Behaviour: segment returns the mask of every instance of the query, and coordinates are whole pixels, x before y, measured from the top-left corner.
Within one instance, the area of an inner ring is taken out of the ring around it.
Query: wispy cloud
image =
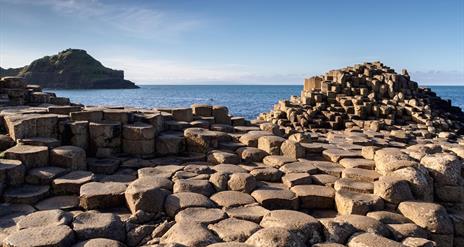
[[[101,24],[105,27],[113,28],[120,31],[120,35],[130,35],[142,38],[156,38],[162,40],[170,40],[178,38],[182,34],[194,30],[206,23],[197,16],[181,15],[173,11],[151,7],[147,8],[140,6],[131,5],[130,1],[125,2],[124,4],[112,2],[105,2],[98,0],[0,0],[2,2],[13,4],[44,6],[49,8],[58,15],[67,17]],[[88,28],[102,29],[102,25],[87,25]]]

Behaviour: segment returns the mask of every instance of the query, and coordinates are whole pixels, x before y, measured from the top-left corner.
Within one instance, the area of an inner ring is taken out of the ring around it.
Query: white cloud
[[[446,71],[430,70],[428,71],[416,71],[410,72],[412,80],[416,81],[422,85],[464,85],[464,71]]]
[[[181,16],[179,13],[166,10],[151,8],[145,8],[137,6],[131,6],[129,1],[124,4],[125,5],[112,2],[103,2],[99,0],[0,0],[0,2],[6,2],[12,4],[47,6],[58,15],[76,19],[77,17],[81,21],[90,21],[91,25],[86,25],[86,28],[92,28],[96,31],[101,31],[108,27],[113,28],[119,31],[121,35],[129,35],[136,36],[140,38],[153,38],[161,40],[169,40],[176,39],[179,35],[193,30],[206,23],[197,16]]]

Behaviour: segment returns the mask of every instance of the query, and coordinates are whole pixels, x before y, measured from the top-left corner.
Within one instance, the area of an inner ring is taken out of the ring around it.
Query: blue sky
[[[0,0],[0,67],[16,67],[23,66],[40,57],[56,53],[67,48],[83,48],[106,66],[125,70],[126,78],[141,84],[208,83],[225,83],[302,84],[303,78],[333,69],[367,61],[380,60],[398,71],[407,67],[415,80],[422,84],[455,84],[464,85],[464,0],[435,1],[403,0],[384,1],[358,0],[299,1],[247,0],[227,1],[223,0],[185,1],[47,0]]]

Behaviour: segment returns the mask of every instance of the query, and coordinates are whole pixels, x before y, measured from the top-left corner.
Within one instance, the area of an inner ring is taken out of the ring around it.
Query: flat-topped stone
[[[20,160],[19,160],[0,159],[0,183],[3,183],[10,186],[21,185],[24,181],[25,173],[26,169],[25,167]]]
[[[249,195],[249,194],[237,191],[222,191],[212,195],[210,199],[220,206],[228,208],[229,207],[241,206],[253,203],[255,203],[255,201],[252,196]]]
[[[49,156],[48,147],[44,146],[19,145],[18,145],[5,151],[4,155],[8,159],[16,160],[20,160],[24,166],[28,169],[39,167],[47,166],[49,161]]]
[[[279,168],[282,172],[287,173],[304,173],[315,174],[318,172],[318,168],[312,163],[310,162],[300,161],[296,161],[298,162],[294,162],[285,164]]]
[[[136,180],[130,183],[127,188],[125,192],[125,197],[129,208],[133,214],[139,210],[142,210],[146,212],[155,213],[162,211],[164,207],[165,198],[172,193],[169,191],[172,190],[172,182],[168,179],[160,177],[146,176],[148,177],[140,177]]]
[[[116,171],[119,167],[121,163],[121,160],[112,158],[105,158],[101,159],[91,158],[87,158],[87,166],[88,170],[96,174],[107,174],[107,175],[115,173]]]
[[[367,182],[359,181],[349,178],[341,178],[336,181],[335,182],[334,187],[336,191],[346,190],[354,192],[365,193],[373,193],[374,189],[374,184],[371,182]]]
[[[27,183],[31,184],[40,185],[50,185],[54,179],[67,173],[67,170],[63,168],[59,167],[49,166],[45,166],[47,167],[42,167],[34,168],[29,170],[25,179]]]
[[[216,223],[220,221],[226,217],[225,213],[221,209],[213,208],[194,207],[190,207],[183,210],[177,213],[175,217],[175,221],[178,222],[183,222],[181,221],[189,222],[193,222],[203,224],[211,224]]]
[[[257,223],[259,223],[262,219],[269,211],[269,210],[257,205],[244,205],[246,206],[238,207],[233,207],[225,209],[225,211],[229,217],[251,221]]]
[[[4,191],[3,197],[5,202],[11,203],[22,204],[28,204],[32,205],[49,195],[49,186],[43,185],[45,186],[37,185],[20,185],[22,186],[8,188],[8,189]]]
[[[212,195],[214,193],[214,189],[212,185],[210,184],[208,180],[197,180],[181,179],[177,179],[174,184],[173,189],[173,193],[187,192],[191,192],[203,194],[203,195],[208,196]]]
[[[453,232],[452,223],[445,208],[439,204],[426,202],[410,201],[406,201],[398,204],[398,210],[406,217],[417,225],[426,229],[433,233],[445,234],[449,234]]]
[[[25,229],[21,230],[10,235],[6,238],[3,241],[4,246],[13,247],[27,246],[31,246],[31,242],[36,246],[71,246],[75,241],[75,236],[73,230],[69,227],[65,225],[60,225],[56,226],[37,227]]]
[[[102,213],[89,211],[81,213],[74,217],[73,224],[73,229],[78,239],[82,240],[86,240],[96,238],[105,238],[112,239],[120,241],[124,241],[126,238],[124,223],[121,221],[120,217],[115,214],[111,213]]]
[[[240,157],[236,154],[235,153],[218,150],[214,150],[210,152],[207,157],[207,161],[213,164],[224,164],[222,163],[231,164],[236,164],[240,162],[241,161]]]
[[[363,233],[356,236],[355,236],[349,240],[348,245],[350,247],[364,246],[368,246],[372,244],[372,243],[376,243],[376,246],[400,247],[404,246],[404,245],[398,242],[389,239],[379,235],[371,233]]]
[[[298,185],[291,188],[291,191],[294,192],[299,199],[301,208],[312,209],[324,209],[333,208],[334,204],[335,190],[331,187],[316,185]]]
[[[276,168],[279,168],[288,163],[296,162],[297,160],[293,158],[284,156],[276,155],[268,155],[270,156],[266,156],[263,160],[263,163],[268,166]]]
[[[233,241],[242,242],[247,240],[250,236],[261,228],[259,225],[253,222],[239,219],[232,218],[228,218],[221,221],[215,224],[208,225],[208,228],[214,232],[224,241]]]
[[[264,228],[254,233],[245,243],[249,244],[253,246],[285,246],[300,247],[304,247],[305,245],[298,236],[284,228],[278,227],[271,227],[269,228]]]
[[[162,244],[180,244],[184,246],[207,246],[211,244],[216,243],[220,241],[220,239],[205,227],[197,223],[187,222],[179,222],[174,225],[161,237],[160,242]]]
[[[69,195],[65,196],[56,196],[47,198],[40,201],[33,206],[39,210],[49,210],[56,209],[67,210],[71,210],[77,208],[79,205],[79,197],[77,196],[72,195]]]
[[[361,152],[359,151],[352,151],[341,149],[327,149],[322,152],[323,156],[327,159],[333,162],[339,162],[341,159],[346,158],[357,158],[361,157]]]
[[[338,213],[342,215],[346,215],[355,214],[364,215],[371,211],[383,210],[384,206],[383,200],[378,196],[371,194],[361,193],[352,191],[344,190],[338,190],[335,195],[335,202]]]
[[[125,190],[126,192],[126,185],[122,183],[110,182],[100,183],[102,182],[90,182],[85,184],[80,187],[80,206],[86,210],[95,209],[111,208],[114,207],[123,206],[125,202],[124,195]]]
[[[71,214],[58,209],[53,210],[37,211],[23,217],[16,225],[19,230],[30,228],[39,227],[49,227],[61,225],[69,225],[73,219]]]
[[[250,195],[262,206],[267,209],[272,209],[270,210],[279,209],[298,209],[298,199],[295,194],[291,191],[287,189],[279,188],[268,187],[265,187],[254,190]]]
[[[57,178],[53,180],[52,188],[55,194],[79,194],[81,186],[86,183],[93,181],[95,177],[93,173],[86,171],[73,171],[65,175]]]
[[[371,160],[358,158],[344,158],[339,161],[339,164],[346,168],[359,168],[363,169],[374,170],[375,166],[375,162]]]
[[[264,151],[258,148],[254,147],[241,147],[236,150],[237,153],[244,162],[261,162],[265,156],[269,155]]]
[[[357,181],[368,182],[373,182],[379,178],[382,175],[377,172],[376,171],[358,168],[347,168],[343,170],[342,174],[342,178],[350,178]]]
[[[207,197],[201,194],[190,192],[182,192],[180,193],[172,194],[167,196],[164,204],[164,208],[167,214],[172,217],[181,210],[192,207],[197,207],[212,208],[216,205]]]

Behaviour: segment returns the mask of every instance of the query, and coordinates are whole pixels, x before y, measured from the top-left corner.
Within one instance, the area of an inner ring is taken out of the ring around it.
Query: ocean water
[[[149,108],[164,107],[188,107],[192,104],[197,103],[202,103],[227,106],[231,114],[238,116],[243,116],[249,119],[255,119],[260,113],[269,111],[279,99],[287,99],[292,95],[299,95],[303,87],[299,85],[143,85],[138,89],[128,89],[108,90],[104,89],[94,90],[62,90],[46,89],[46,91],[55,92],[58,96],[69,97],[72,102],[88,105],[100,105],[129,106]],[[459,106],[464,110],[464,86],[432,86],[431,88],[441,97],[447,99],[451,99],[454,105]]]

